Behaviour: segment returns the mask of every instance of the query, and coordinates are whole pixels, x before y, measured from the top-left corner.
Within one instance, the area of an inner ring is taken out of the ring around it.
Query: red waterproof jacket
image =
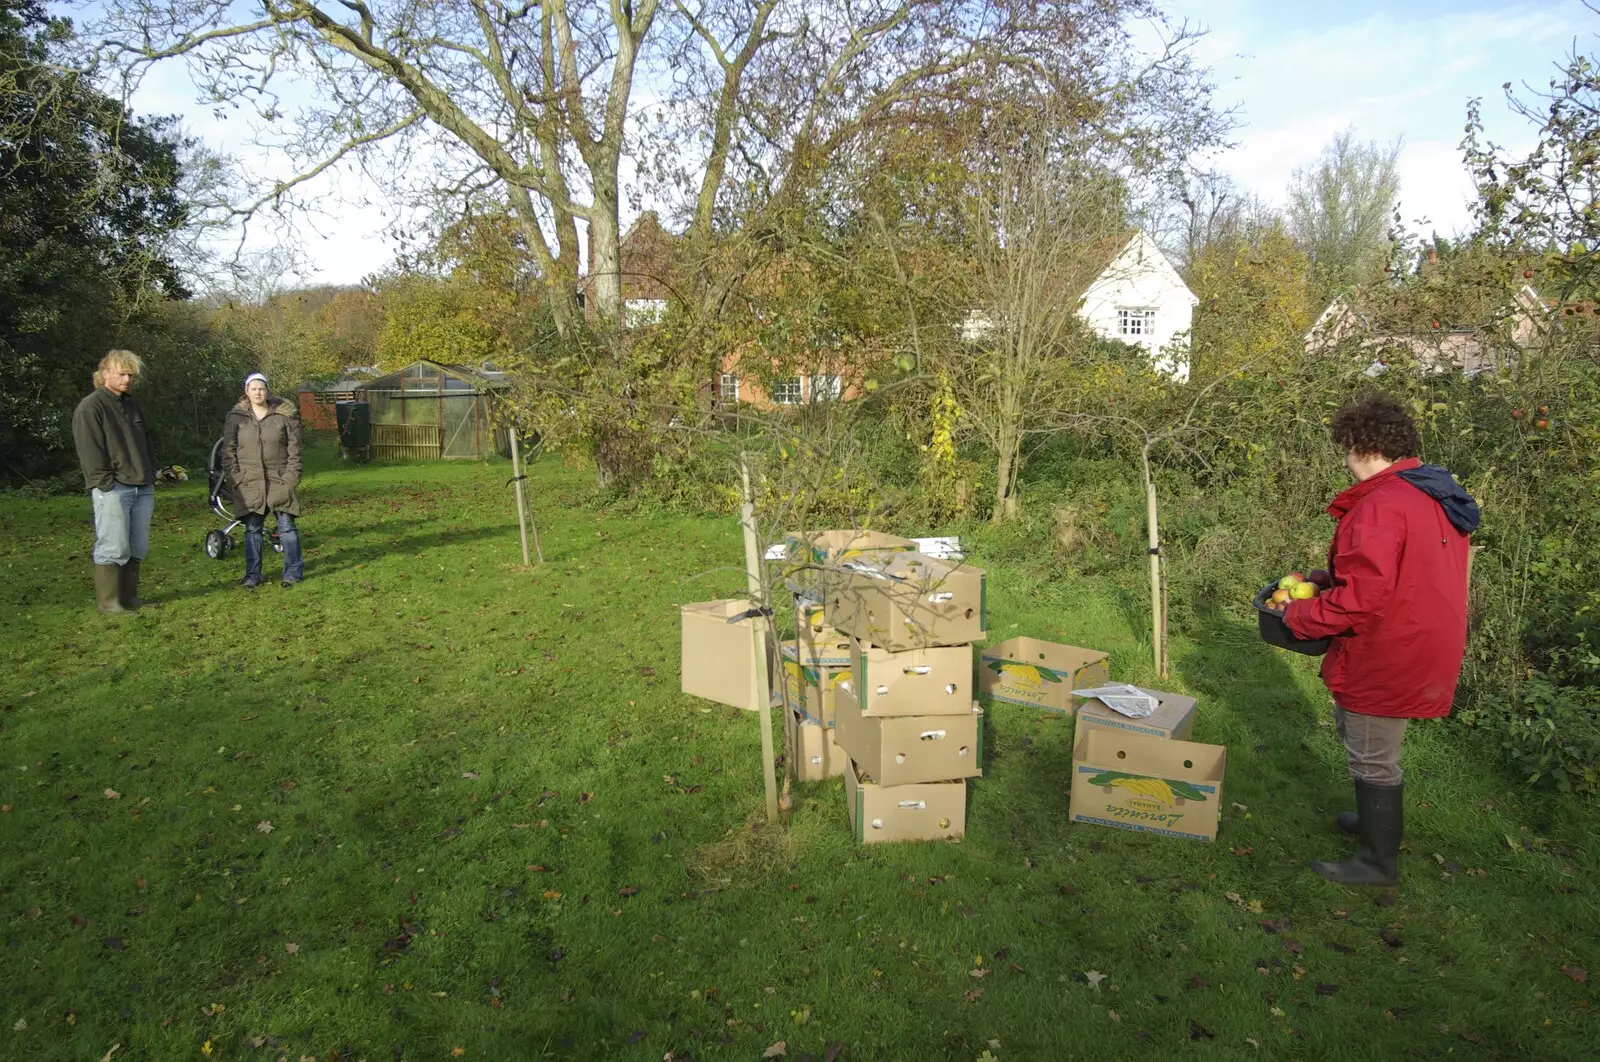
[[[1284,620],[1297,638],[1333,637],[1320,672],[1336,703],[1347,711],[1375,716],[1417,718],[1446,716],[1451,709],[1466,646],[1468,536],[1454,525],[1439,501],[1399,474],[1422,467],[1416,458],[1407,458],[1336,496],[1328,510],[1339,522],[1328,556],[1334,586],[1313,599],[1291,601]]]

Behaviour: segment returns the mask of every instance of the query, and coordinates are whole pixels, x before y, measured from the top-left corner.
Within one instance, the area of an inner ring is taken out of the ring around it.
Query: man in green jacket
[[[95,584],[98,610],[107,614],[125,614],[139,608],[138,587],[141,563],[148,553],[156,471],[144,410],[130,392],[142,368],[142,360],[130,350],[111,350],[102,360],[94,376],[95,390],[78,404],[73,417],[73,435],[82,471],[92,499],[96,541],[93,550]]]

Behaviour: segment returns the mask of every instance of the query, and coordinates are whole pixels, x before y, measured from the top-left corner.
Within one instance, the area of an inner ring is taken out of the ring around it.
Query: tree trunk
[[[1018,514],[1016,491],[1020,453],[1020,440],[1011,432],[1003,430],[998,450],[996,472],[996,489],[994,505],[991,516],[991,523],[997,525],[1015,518]]]
[[[616,182],[601,180],[595,188],[593,209],[589,216],[589,230],[593,260],[588,264],[592,282],[589,291],[599,318],[610,325],[621,325],[622,317],[618,207]]]

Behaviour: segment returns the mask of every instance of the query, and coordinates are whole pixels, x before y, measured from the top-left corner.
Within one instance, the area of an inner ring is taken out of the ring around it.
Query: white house
[[[1062,291],[1062,299],[1079,301],[1078,313],[1098,336],[1144,348],[1159,373],[1183,383],[1188,377],[1189,332],[1198,300],[1154,241],[1141,229],[1105,244],[1108,261],[1081,293]],[[972,309],[960,324],[961,338],[968,343],[982,340],[994,328],[990,315],[982,309]]]
[[[1084,292],[1079,313],[1099,336],[1142,347],[1152,358],[1158,372],[1182,382],[1188,379],[1189,334],[1194,310],[1198,300],[1162,251],[1144,230],[1135,230]]]

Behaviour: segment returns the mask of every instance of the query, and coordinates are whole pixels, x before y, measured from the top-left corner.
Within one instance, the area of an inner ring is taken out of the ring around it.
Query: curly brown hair
[[[1411,414],[1400,401],[1387,395],[1373,393],[1341,408],[1332,420],[1332,437],[1335,444],[1347,451],[1365,455],[1380,455],[1390,461],[1417,455],[1420,449],[1420,435]]]

